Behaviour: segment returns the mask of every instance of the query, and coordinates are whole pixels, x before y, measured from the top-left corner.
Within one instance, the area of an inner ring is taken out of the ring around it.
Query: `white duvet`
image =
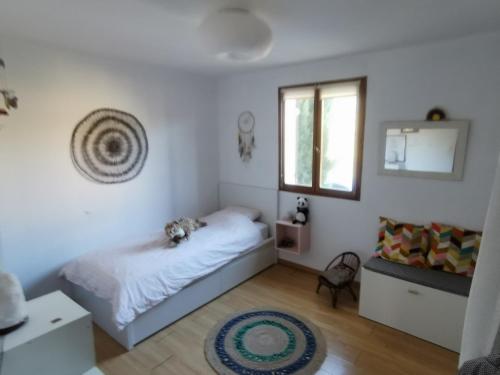
[[[84,288],[97,296],[110,302],[113,310],[113,320],[118,328],[122,329],[136,318],[140,314],[173,295],[192,282],[218,269],[263,240],[262,235],[257,226],[249,219],[241,214],[219,211],[201,219],[209,225],[192,233],[191,239],[182,243],[174,248],[169,248],[166,236],[162,233],[158,233],[131,245],[119,247],[109,250],[88,253],[65,265],[61,271],[61,275],[71,282]]]

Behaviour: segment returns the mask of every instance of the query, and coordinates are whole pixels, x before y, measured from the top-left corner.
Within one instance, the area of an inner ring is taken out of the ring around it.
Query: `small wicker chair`
[[[328,287],[332,296],[332,304],[335,309],[337,302],[337,295],[339,291],[345,288],[348,288],[354,300],[357,301],[357,297],[352,287],[352,284],[361,264],[359,256],[353,252],[344,252],[336,257],[328,264],[323,272],[321,272],[318,278],[318,285],[316,291],[317,294],[322,286]]]

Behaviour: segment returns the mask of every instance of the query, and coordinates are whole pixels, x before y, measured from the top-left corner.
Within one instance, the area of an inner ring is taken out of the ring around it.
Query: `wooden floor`
[[[330,295],[324,287],[318,296],[315,292],[316,277],[308,273],[281,265],[276,265],[187,316],[143,342],[128,353],[100,329],[95,328],[95,336],[98,365],[103,372],[110,375],[209,374],[214,373],[204,358],[203,348],[204,338],[211,327],[226,315],[244,309],[262,306],[271,306],[297,312],[313,321],[322,331],[328,345],[328,356],[318,374],[324,375],[331,374],[370,374],[439,375],[456,374],[458,355],[445,349],[387,327],[357,316],[357,306],[347,292],[340,296],[337,310],[331,309]]]

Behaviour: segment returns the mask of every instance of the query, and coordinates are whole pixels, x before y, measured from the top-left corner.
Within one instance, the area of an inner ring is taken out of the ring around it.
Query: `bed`
[[[219,187],[220,206],[238,205],[257,208],[261,213],[259,221],[254,221],[238,212],[224,210],[216,212],[203,218],[209,225],[193,233],[191,239],[175,248],[169,248],[165,237],[161,233],[149,235],[134,242],[102,251],[88,253],[65,266],[61,273],[67,281],[72,298],[92,313],[94,322],[128,350],[138,343],[192,311],[222,294],[276,262],[276,254],[273,244],[271,224],[276,216],[275,194],[272,190],[228,184]]]

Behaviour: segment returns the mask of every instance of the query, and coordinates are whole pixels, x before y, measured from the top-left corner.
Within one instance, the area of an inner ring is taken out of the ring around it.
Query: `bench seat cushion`
[[[381,258],[371,258],[368,262],[364,264],[364,268],[368,269],[374,272],[380,273],[400,279],[429,287],[440,290],[468,297],[472,279],[468,277],[463,276],[446,272],[429,269],[422,269],[385,260]]]

